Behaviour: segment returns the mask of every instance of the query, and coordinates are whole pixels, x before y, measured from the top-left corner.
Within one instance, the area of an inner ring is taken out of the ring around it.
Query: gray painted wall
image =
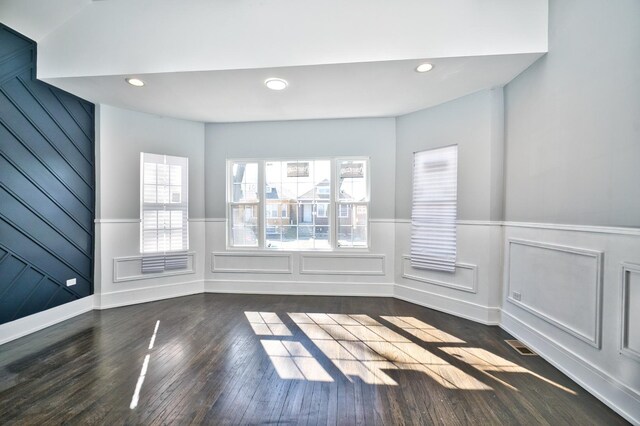
[[[101,104],[99,118],[99,144],[98,175],[97,217],[104,219],[125,219],[140,218],[140,152],[147,152],[185,157],[189,157],[189,218],[204,218],[204,123],[194,122],[157,116],[113,107]]]
[[[506,86],[505,92],[506,108],[506,220],[517,221],[640,227],[640,72],[640,3],[636,0],[564,0],[550,2],[549,53]]]
[[[395,218],[408,220],[411,215],[413,152],[455,144],[459,146],[458,181],[458,218],[462,220],[502,220],[503,123],[503,95],[501,87],[472,94],[438,106],[402,116],[397,119]]]
[[[205,134],[205,156],[206,218],[225,218],[225,213],[226,158],[303,158],[349,156],[369,156],[371,167],[371,219],[394,218],[395,166],[395,118],[375,118],[369,119],[309,120],[297,121],[236,123],[224,124],[207,124]]]

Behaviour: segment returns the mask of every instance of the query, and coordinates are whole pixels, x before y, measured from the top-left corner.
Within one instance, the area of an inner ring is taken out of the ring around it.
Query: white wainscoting
[[[142,280],[154,279],[171,276],[192,274],[196,273],[196,252],[187,252],[188,261],[186,269],[174,270],[157,273],[142,274],[141,269],[142,255],[132,256],[117,257],[113,259],[113,282],[120,282]]]
[[[640,265],[622,262],[621,285],[621,292],[622,296],[621,301],[621,353],[626,356],[640,362]]]
[[[300,253],[300,274],[323,275],[386,275],[385,269],[386,257],[382,254],[345,254],[331,253],[333,254]]]
[[[477,293],[477,265],[465,263],[455,263],[455,273],[412,268],[410,256],[406,254],[402,256],[402,262],[401,277],[411,280],[422,282],[472,293]]]
[[[600,346],[602,322],[601,317],[602,295],[602,266],[603,252],[592,250],[511,238],[507,240],[506,261],[506,276],[507,300],[534,315],[550,323],[571,335],[597,348]],[[520,294],[520,301],[515,297],[516,292]]]
[[[218,273],[238,273],[261,274],[293,274],[293,268],[292,253],[242,252],[211,252],[211,272]]]

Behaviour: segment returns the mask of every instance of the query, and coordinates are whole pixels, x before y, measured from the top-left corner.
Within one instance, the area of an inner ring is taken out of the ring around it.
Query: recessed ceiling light
[[[422,73],[430,71],[433,69],[433,65],[429,63],[421,63],[416,69],[417,72]]]
[[[145,85],[145,83],[141,80],[137,78],[126,78],[125,80],[131,85],[137,87],[141,87]]]
[[[288,86],[288,82],[286,80],[278,78],[270,78],[266,80],[265,80],[264,84],[270,89],[272,90],[279,91],[284,89]]]

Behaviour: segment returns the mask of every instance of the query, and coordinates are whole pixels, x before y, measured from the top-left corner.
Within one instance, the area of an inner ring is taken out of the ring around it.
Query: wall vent
[[[535,352],[518,340],[505,340],[505,342],[511,346],[514,349],[521,355],[526,356],[538,356]]]

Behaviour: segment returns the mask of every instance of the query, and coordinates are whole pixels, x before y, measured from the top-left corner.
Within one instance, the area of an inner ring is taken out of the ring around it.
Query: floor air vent
[[[514,349],[521,355],[526,356],[536,356],[538,355],[521,342],[518,340],[505,340],[505,342],[511,346]]]

